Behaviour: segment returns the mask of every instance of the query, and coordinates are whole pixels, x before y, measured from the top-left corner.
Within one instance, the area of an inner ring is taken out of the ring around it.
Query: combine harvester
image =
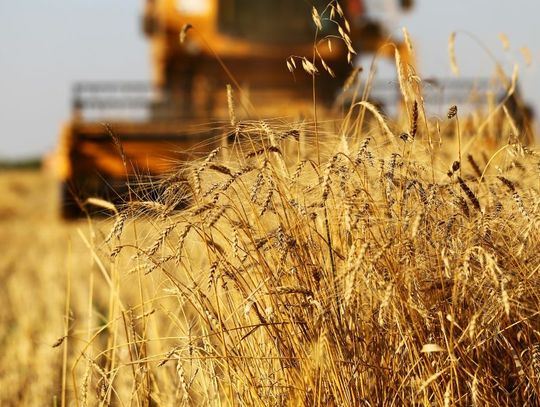
[[[313,56],[316,26],[312,17],[312,5],[321,12],[329,0],[312,0],[313,5],[301,0],[146,0],[142,28],[151,44],[153,71],[153,84],[133,82],[78,83],[74,85],[72,117],[63,129],[59,151],[62,189],[61,215],[66,219],[78,217],[88,212],[87,197],[99,197],[116,203],[126,196],[128,179],[142,175],[155,176],[169,171],[181,161],[214,148],[224,127],[211,125],[228,119],[226,86],[230,83],[238,99],[238,119],[253,118],[260,119],[309,112],[313,104],[313,77],[299,68],[292,75],[285,62],[292,56]],[[317,38],[335,34],[335,38],[319,43],[317,51],[336,77],[326,74],[318,56],[317,68],[321,73],[315,78],[317,104],[332,105],[351,69],[348,46],[339,36],[336,23],[322,18]],[[376,52],[390,38],[380,24],[367,20],[361,0],[340,1],[339,14],[334,1],[334,18],[344,24],[341,13],[349,23],[349,38],[360,53]],[[404,10],[413,5],[411,0],[399,3]],[[384,47],[392,58],[395,50],[391,47]],[[126,111],[140,115],[121,118]],[[404,49],[403,43],[394,42],[399,48]],[[123,154],[119,152],[118,143],[122,146]]]

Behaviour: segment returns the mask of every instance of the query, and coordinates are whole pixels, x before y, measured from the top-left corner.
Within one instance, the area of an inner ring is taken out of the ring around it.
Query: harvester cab
[[[319,0],[173,0],[146,0],[141,26],[150,42],[153,73],[152,84],[127,82],[77,83],[73,91],[73,116],[63,129],[60,147],[62,190],[62,214],[64,218],[74,218],[86,212],[85,203],[88,197],[98,197],[115,202],[126,192],[126,182],[139,174],[154,176],[168,171],[193,155],[213,148],[218,134],[208,123],[229,118],[226,87],[230,84],[238,100],[238,118],[254,117],[259,118],[294,115],[312,106],[314,82],[318,103],[328,105],[333,103],[351,69],[351,49],[341,37],[336,23],[327,18],[320,18],[317,32],[312,15],[313,6],[320,13],[331,4],[332,14],[350,21],[347,35],[360,53],[377,51],[389,38],[382,26],[365,18],[367,5],[361,0],[338,1]],[[317,75],[316,81],[307,73],[298,71],[293,74],[287,69],[286,60],[291,57],[307,56],[311,61],[314,54],[314,43],[325,36],[329,39],[316,45],[317,61],[324,60],[336,78],[326,74]],[[91,113],[123,110],[144,110],[141,117],[105,117]],[[401,8],[408,9],[412,4],[411,0],[401,0]],[[393,57],[393,48],[383,47],[389,55]],[[396,43],[398,47],[404,49],[403,44]]]

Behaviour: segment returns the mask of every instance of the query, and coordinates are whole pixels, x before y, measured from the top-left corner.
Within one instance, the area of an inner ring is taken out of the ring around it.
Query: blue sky
[[[69,117],[70,84],[75,80],[128,79],[150,80],[150,66],[148,45],[139,28],[143,0],[23,0],[25,1],[0,1],[0,158],[34,156],[54,149],[61,123]],[[525,98],[532,103],[540,115],[540,81],[538,67],[540,60],[540,0],[417,0],[415,8],[409,14],[396,16],[390,20],[391,28],[398,34],[403,26],[407,26],[417,49],[419,73],[423,76],[450,76],[446,42],[451,31],[457,30],[468,31],[480,39],[496,56],[507,70],[511,73],[513,62],[519,62],[521,85]],[[458,62],[464,76],[487,76],[492,74],[494,65],[487,55],[473,40],[459,33],[456,44]],[[529,47],[533,60],[532,67],[526,67],[518,48],[524,46]],[[510,39],[511,51],[504,52],[497,36],[503,31]]]

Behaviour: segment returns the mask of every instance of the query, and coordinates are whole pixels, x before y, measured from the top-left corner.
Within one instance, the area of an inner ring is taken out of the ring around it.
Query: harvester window
[[[219,28],[222,33],[235,37],[268,44],[299,44],[308,43],[314,39],[315,27],[311,19],[311,4],[303,0],[219,0]],[[311,3],[320,11],[327,4],[327,0],[316,0]]]

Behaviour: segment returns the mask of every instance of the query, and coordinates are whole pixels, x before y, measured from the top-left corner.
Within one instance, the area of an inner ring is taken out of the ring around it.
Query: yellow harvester
[[[126,192],[126,180],[136,174],[156,175],[168,170],[180,160],[189,159],[188,155],[213,148],[210,140],[215,140],[215,132],[208,123],[228,118],[226,87],[230,83],[239,102],[238,115],[253,115],[257,118],[288,115],[308,108],[312,104],[313,78],[298,68],[293,75],[287,68],[286,59],[292,56],[313,56],[315,40],[333,34],[330,48],[326,39],[317,46],[318,52],[335,74],[334,79],[319,65],[315,83],[318,103],[331,105],[352,67],[347,60],[347,46],[339,36],[337,25],[329,19],[328,0],[146,0],[141,27],[151,43],[153,70],[153,85],[124,82],[81,83],[74,86],[73,115],[64,128],[61,136],[60,153],[62,188],[62,215],[66,218],[78,216],[84,212],[84,203],[88,197],[95,196],[115,201]],[[349,35],[356,49],[360,52],[375,51],[389,38],[379,24],[366,19],[365,8],[361,0],[340,1],[339,9],[349,22]],[[109,118],[104,126],[102,118],[85,115],[91,108],[106,109],[144,108],[143,118]],[[316,25],[312,18],[312,6],[322,14],[321,29],[316,35]],[[123,147],[125,162],[111,136],[111,131]],[[333,0],[334,18],[338,21],[337,2]],[[412,1],[401,1],[401,7],[410,7]],[[386,48],[393,56],[393,49]]]

